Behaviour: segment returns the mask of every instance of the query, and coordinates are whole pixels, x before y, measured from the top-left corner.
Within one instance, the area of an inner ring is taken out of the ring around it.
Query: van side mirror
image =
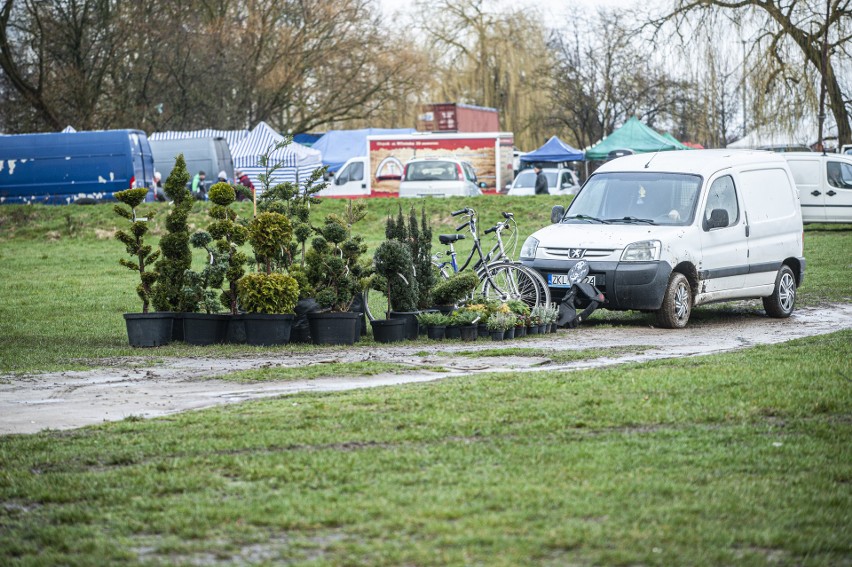
[[[557,205],[552,208],[551,215],[551,223],[558,224],[561,220],[564,215],[564,207],[560,205]]]
[[[726,227],[729,225],[729,219],[728,212],[723,209],[712,209],[710,217],[705,223],[705,228],[709,230],[712,229]]]

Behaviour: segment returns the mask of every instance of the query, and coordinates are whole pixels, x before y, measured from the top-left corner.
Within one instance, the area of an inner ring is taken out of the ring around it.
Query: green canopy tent
[[[689,149],[672,137],[660,134],[642,123],[637,118],[633,117],[621,127],[595,145],[587,149],[585,153],[587,160],[605,160],[611,151],[621,149],[628,149],[636,153],[643,153],[661,151],[680,150]]]

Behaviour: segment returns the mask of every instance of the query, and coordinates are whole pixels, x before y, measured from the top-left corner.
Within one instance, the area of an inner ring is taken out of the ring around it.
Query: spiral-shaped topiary
[[[153,289],[152,303],[158,311],[186,311],[191,308],[185,304],[183,291],[185,271],[190,268],[192,258],[189,243],[189,230],[187,221],[193,202],[190,191],[186,187],[189,177],[183,153],[176,157],[175,166],[164,184],[164,193],[173,201],[165,225],[167,232],[161,239],[162,258],[156,264],[159,277]]]
[[[274,262],[288,266],[283,257],[289,254],[289,245],[292,234],[292,227],[288,218],[283,214],[272,212],[259,213],[249,224],[248,231],[248,238],[257,257],[264,262],[267,274],[272,273]]]

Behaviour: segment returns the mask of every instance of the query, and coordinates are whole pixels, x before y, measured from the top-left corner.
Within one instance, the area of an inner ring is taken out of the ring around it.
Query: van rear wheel
[[[796,282],[793,272],[789,266],[783,265],[777,274],[774,291],[771,296],[762,298],[765,311],[770,317],[779,318],[786,318],[790,316],[794,309],[797,292]]]
[[[683,274],[675,272],[671,276],[664,297],[661,307],[656,313],[656,321],[658,326],[664,328],[681,328],[685,327],[690,317],[693,299],[691,288],[687,279]]]

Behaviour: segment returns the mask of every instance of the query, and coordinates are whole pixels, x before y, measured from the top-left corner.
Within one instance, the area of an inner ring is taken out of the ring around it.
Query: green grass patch
[[[837,565],[849,562],[852,497],[852,387],[852,330],[720,355],[578,372],[505,373],[453,379],[434,383],[316,395],[306,394],[240,404],[153,420],[133,419],[71,431],[0,437],[0,556],[7,565],[56,564],[92,565],[285,563],[311,565],[719,565],[742,564]]]
[[[295,367],[272,366],[249,370],[233,372],[215,377],[221,379],[244,382],[308,380],[327,377],[342,377],[371,376],[379,374],[392,373],[402,374],[417,371],[439,372],[445,370],[439,366],[413,366],[409,364],[392,363],[375,361],[364,361],[360,362],[326,363]]]
[[[417,352],[418,356],[431,356],[452,357],[461,356],[473,358],[504,357],[533,357],[547,358],[552,364],[562,364],[584,360],[589,360],[608,357],[617,357],[627,354],[639,354],[653,347],[641,345],[629,345],[600,348],[571,350],[557,350],[538,348],[494,348],[479,350],[453,351],[440,351],[434,352],[424,351]]]

